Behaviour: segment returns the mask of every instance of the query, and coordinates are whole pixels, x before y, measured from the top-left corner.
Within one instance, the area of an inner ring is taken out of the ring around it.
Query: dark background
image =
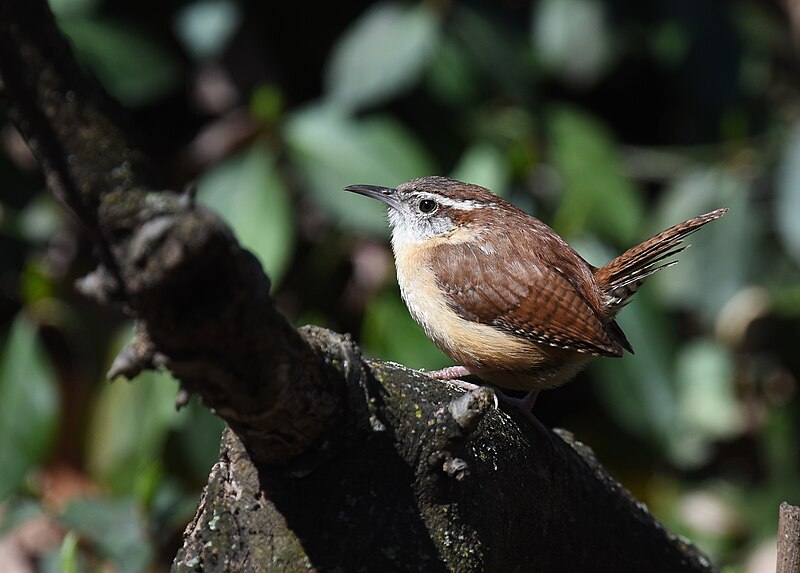
[[[52,0],[51,5],[81,61],[128,110],[129,126],[160,165],[171,188],[197,184],[200,198],[227,218],[244,244],[258,255],[273,280],[273,294],[289,321],[352,332],[370,356],[430,369],[450,364],[413,323],[399,298],[381,206],[340,190],[352,182],[390,185],[428,174],[449,175],[489,187],[550,224],[596,266],[666,226],[725,205],[731,213],[697,234],[678,265],[651,280],[619,318],[637,354],[595,362],[570,385],[541,396],[534,412],[547,424],[565,427],[591,446],[615,476],[671,528],[695,541],[728,571],[774,571],[774,539],[779,501],[800,502],[797,375],[800,370],[800,163],[798,29],[781,1],[597,0],[270,3],[212,0],[149,2],[86,0]],[[132,328],[121,312],[99,307],[75,294],[72,282],[94,266],[90,243],[47,193],[33,157],[0,110],[0,483],[0,565],[23,564],[38,570],[92,570],[109,563],[124,571],[167,569],[216,454],[221,423],[197,403],[176,414],[173,405],[177,384],[164,373],[144,373],[133,383],[106,384],[104,374]]]

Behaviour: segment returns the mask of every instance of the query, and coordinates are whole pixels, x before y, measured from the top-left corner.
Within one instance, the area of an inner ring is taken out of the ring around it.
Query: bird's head
[[[408,181],[395,188],[368,185],[349,185],[346,190],[377,199],[387,204],[389,221],[392,228],[392,242],[395,247],[423,243],[437,237],[447,237],[457,229],[467,227],[481,220],[488,211],[508,204],[486,188],[439,176],[430,176]]]

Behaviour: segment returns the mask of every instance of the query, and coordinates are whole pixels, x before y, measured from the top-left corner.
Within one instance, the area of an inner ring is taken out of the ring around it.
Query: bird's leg
[[[540,390],[536,389],[530,391],[526,396],[520,399],[511,397],[498,390],[495,393],[498,400],[520,411],[541,434],[546,437],[550,437],[550,431],[533,415],[532,410],[538,396]],[[470,370],[463,366],[457,365],[426,373],[434,379],[450,381],[468,391],[476,390],[480,386],[459,379],[460,377],[472,374]]]
[[[532,416],[531,411],[538,395],[539,389],[530,391],[523,399],[511,397],[503,393],[498,393],[498,398],[507,405],[512,406],[527,416]]]
[[[463,366],[457,365],[426,373],[434,379],[450,381],[468,391],[476,390],[479,386],[475,384],[458,379],[461,377],[469,375],[471,374],[470,370]]]
[[[533,407],[538,396],[539,391],[538,389],[532,390],[524,397],[519,401],[519,408],[524,412],[531,413]]]
[[[536,417],[531,410],[538,396],[539,389],[532,390],[524,397],[520,399],[511,397],[502,392],[497,392],[498,400],[520,411],[541,434],[546,437],[550,437],[550,432]]]

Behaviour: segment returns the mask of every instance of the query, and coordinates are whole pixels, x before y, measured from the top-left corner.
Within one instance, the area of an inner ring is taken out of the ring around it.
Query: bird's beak
[[[397,189],[371,185],[348,185],[344,190],[356,193],[379,200],[396,209],[400,209],[400,202],[398,198]]]

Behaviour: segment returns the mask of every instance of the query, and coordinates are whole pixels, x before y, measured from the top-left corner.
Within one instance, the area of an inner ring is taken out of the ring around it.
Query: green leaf
[[[45,512],[39,501],[24,497],[16,497],[3,501],[1,513],[0,511],[0,537],[4,537],[8,535],[13,531],[30,520],[44,518]]]
[[[635,350],[635,355],[626,354],[621,359],[602,359],[590,366],[600,376],[599,392],[609,412],[623,427],[661,447],[665,447],[674,433],[677,419],[677,408],[671,361],[672,348],[669,328],[664,320],[663,313],[657,309],[647,291],[640,291],[617,319]]]
[[[259,259],[275,285],[279,283],[289,264],[294,246],[294,216],[289,193],[278,171],[273,153],[262,143],[258,141],[245,151],[225,160],[209,169],[198,181],[198,198],[219,213],[233,228],[242,245],[253,252]]]
[[[73,500],[58,519],[64,526],[77,532],[97,547],[101,554],[115,562],[120,573],[138,573],[146,570],[153,557],[153,552],[146,536],[142,517],[136,503],[130,500],[119,500],[113,501],[96,498],[87,498]]]
[[[678,256],[679,264],[653,277],[652,283],[660,296],[672,306],[691,310],[710,325],[728,300],[748,284],[752,278],[757,252],[768,252],[759,245],[763,217],[757,208],[749,204],[745,184],[739,178],[722,170],[712,168],[693,172],[678,179],[664,194],[661,203],[657,206],[655,222],[650,232],[654,234],[686,219],[724,206],[731,210],[722,219],[712,222],[690,237],[688,242],[693,246]]]
[[[800,124],[796,124],[786,144],[778,171],[777,188],[775,204],[775,216],[777,224],[778,235],[787,251],[796,262],[800,262],[800,219]]]
[[[694,467],[706,461],[711,443],[715,440],[732,437],[744,430],[744,417],[736,398],[733,386],[734,378],[732,359],[729,350],[714,342],[701,340],[684,345],[677,354],[676,381],[678,397],[678,419],[677,430],[670,441],[670,457],[684,467]]]
[[[20,487],[28,470],[42,460],[51,445],[57,423],[59,397],[54,374],[45,352],[37,336],[36,326],[23,314],[19,314],[13,322],[10,333],[0,356],[0,469],[0,500],[5,499]]]
[[[507,163],[502,153],[494,146],[484,143],[476,143],[462,155],[451,176],[456,179],[485,187],[500,195],[505,195],[505,189],[510,176]]]
[[[254,87],[250,94],[249,105],[250,113],[252,117],[262,122],[271,122],[279,118],[284,108],[283,96],[278,87],[267,84],[261,84]]]
[[[59,562],[61,573],[78,573],[79,569],[78,550],[78,537],[74,531],[68,531],[62,542],[59,552]]]
[[[175,57],[138,31],[126,24],[103,20],[76,18],[59,20],[59,27],[72,43],[80,62],[89,68],[111,94],[124,105],[134,107],[150,103],[177,88],[181,80],[181,66]]]
[[[230,0],[200,0],[188,4],[181,8],[176,15],[174,26],[176,34],[188,51],[198,60],[214,58],[220,56],[238,27],[242,18],[240,5]]]
[[[17,222],[20,233],[24,238],[33,243],[45,244],[65,226],[64,210],[60,208],[51,194],[42,192],[34,197],[19,214]]]
[[[580,86],[591,85],[601,78],[611,64],[614,54],[613,37],[604,8],[604,3],[597,0],[541,0],[533,11],[532,41],[537,54],[545,67],[553,73],[569,83]]]
[[[633,184],[624,176],[613,137],[603,125],[594,118],[574,108],[558,107],[551,113],[548,124],[552,160],[564,184],[564,199],[556,217],[555,227],[564,235],[573,234],[586,228],[602,232],[622,244],[630,244],[635,237],[643,212],[642,199]]]
[[[437,16],[428,4],[422,3],[412,6],[394,3],[380,3],[369,9],[348,29],[334,47],[325,71],[325,85],[332,100],[349,109],[361,108],[382,102],[410,87],[418,80],[435,49],[439,38],[439,30]]]
[[[384,206],[376,201],[343,191],[343,187],[352,184],[369,184],[395,186],[407,180],[432,174],[436,170],[422,145],[401,125],[389,117],[372,117],[361,120],[355,119],[330,106],[313,106],[295,112],[285,124],[285,134],[296,170],[305,179],[314,199],[323,210],[344,222],[350,228],[384,235],[388,234]]]
[[[87,16],[93,14],[100,3],[99,0],[48,0],[48,4],[54,15],[58,18]]]
[[[27,260],[21,276],[21,293],[26,305],[30,305],[40,301],[51,301],[56,289],[56,282],[53,278],[52,273],[48,273],[45,262],[37,258],[31,258]]]
[[[114,493],[128,495],[138,494],[140,501],[146,502],[161,473],[161,455],[168,432],[177,424],[179,414],[175,410],[174,403],[177,390],[177,382],[166,372],[144,371],[131,382],[120,381],[104,385],[91,414],[86,453],[88,470],[93,477],[109,485]],[[121,331],[112,347],[118,352],[131,336],[130,329],[126,328]]]
[[[386,292],[375,299],[367,307],[362,325],[361,342],[367,353],[376,358],[394,361],[410,368],[438,369],[453,363],[426,336],[422,330],[414,321],[396,292]]]
[[[204,483],[212,466],[218,459],[221,435],[225,425],[223,421],[193,399],[186,408],[181,410],[182,420],[174,435],[171,445],[176,445],[175,450],[172,454],[178,461],[182,469],[186,471],[197,483]]]

